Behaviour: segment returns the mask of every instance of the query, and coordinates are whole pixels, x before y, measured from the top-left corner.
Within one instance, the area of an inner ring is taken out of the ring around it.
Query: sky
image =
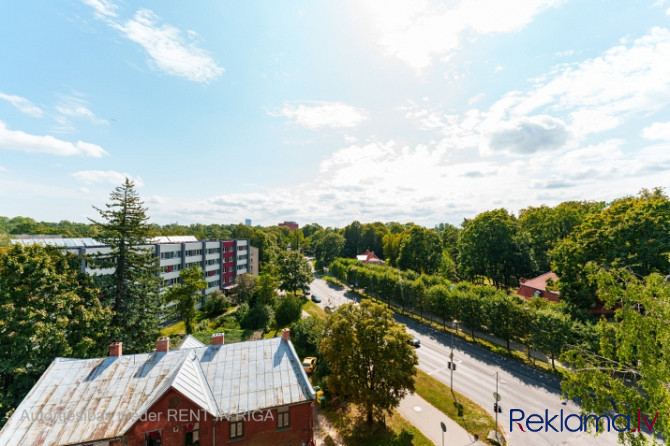
[[[610,200],[660,186],[670,193],[670,1],[594,0],[412,0],[238,1],[28,0],[0,2],[0,216],[28,216],[40,221],[88,221],[126,177],[133,180],[153,223],[239,223],[251,218],[253,225],[274,225],[285,220],[341,227],[353,221],[412,222],[430,227],[443,222],[457,224],[482,212],[503,207],[516,215],[520,209],[572,200]]]

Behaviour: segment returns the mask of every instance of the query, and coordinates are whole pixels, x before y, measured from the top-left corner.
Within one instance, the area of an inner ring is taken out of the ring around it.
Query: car
[[[320,297],[318,295],[314,294],[311,296],[311,300],[316,303],[320,303],[321,301]]]
[[[420,341],[418,338],[414,337],[411,337],[413,338],[409,341],[408,342],[409,344],[416,348],[420,347]]]
[[[307,357],[303,360],[302,365],[306,373],[311,373],[313,372],[316,365],[317,359],[316,357]]]
[[[310,291],[312,291],[308,288],[304,288],[302,291],[305,296],[309,296],[310,295]]]
[[[324,311],[328,314],[329,314],[335,311],[335,307],[330,305],[326,305],[328,306],[325,306]]]

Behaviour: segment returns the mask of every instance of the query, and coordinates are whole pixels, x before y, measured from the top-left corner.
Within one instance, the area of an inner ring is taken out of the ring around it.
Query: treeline
[[[465,282],[453,283],[441,276],[402,271],[393,268],[363,264],[351,259],[337,259],[330,264],[329,272],[340,280],[364,289],[366,293],[431,321],[435,319],[444,325],[456,319],[475,338],[477,332],[489,333],[505,341],[509,352],[511,341],[517,341],[529,349],[534,348],[546,354],[554,362],[566,344],[577,345],[589,350],[596,349],[597,339],[593,324],[585,324],[571,317],[569,304],[554,304],[538,298],[526,301],[508,292],[491,286],[474,284]]]

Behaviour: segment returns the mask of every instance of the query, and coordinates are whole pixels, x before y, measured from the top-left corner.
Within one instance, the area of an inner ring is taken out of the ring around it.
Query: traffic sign
[[[500,401],[501,399],[501,397],[499,393],[498,392],[494,392],[493,395],[496,401]]]

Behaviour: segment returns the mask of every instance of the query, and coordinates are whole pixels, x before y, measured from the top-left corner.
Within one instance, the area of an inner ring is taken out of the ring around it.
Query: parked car
[[[329,314],[335,311],[335,307],[330,305],[327,305],[324,309],[327,314]]]
[[[303,361],[302,365],[306,373],[312,373],[314,370],[317,361],[317,357],[306,357]]]
[[[413,338],[409,341],[410,345],[411,345],[416,348],[420,347],[420,340],[415,337],[411,337]]]
[[[314,294],[311,296],[311,300],[316,303],[320,303],[321,301],[320,297],[318,295]]]
[[[308,287],[302,289],[304,296],[308,296],[310,295],[310,291],[311,291]]]

